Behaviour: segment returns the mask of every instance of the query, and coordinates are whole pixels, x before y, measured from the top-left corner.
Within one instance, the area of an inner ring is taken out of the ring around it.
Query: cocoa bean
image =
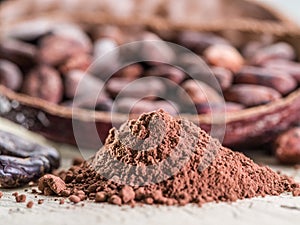
[[[33,70],[28,74],[26,76],[24,80],[23,88],[23,92],[33,97],[37,97],[43,99],[52,103],[58,103],[62,100],[63,94],[63,83],[61,78],[57,71],[50,67],[46,66],[41,66]]]
[[[228,45],[213,45],[211,46],[205,50],[204,55],[205,59],[211,64],[215,66],[222,67],[223,67],[230,70],[234,72],[236,72],[240,70],[244,63],[244,60],[240,53],[233,47]]]
[[[232,85],[233,79],[233,75],[231,71],[227,69],[220,67],[212,67],[211,70],[214,75],[216,78],[219,84],[222,91],[226,90],[227,89]]]
[[[229,42],[225,39],[219,36],[215,35],[211,33],[205,33],[190,31],[185,31],[181,33],[180,32],[178,39],[177,38],[178,43],[191,50],[192,50],[198,54],[202,54],[204,50],[205,50],[212,45],[220,44],[225,45],[229,45]]]
[[[285,95],[291,92],[296,89],[297,85],[297,83],[294,78],[287,73],[283,71],[278,71],[270,69],[264,68],[252,67],[248,66],[243,68],[242,69],[235,77],[235,83],[246,84],[251,84],[260,85],[273,88],[279,92],[283,95]]]
[[[49,35],[51,36],[47,36],[41,40],[40,44],[40,48],[38,54],[38,58],[40,62],[51,66],[57,66],[63,64],[68,58],[73,56],[77,54],[86,53],[87,53],[91,50],[89,48],[76,40],[67,37],[55,35]]]
[[[270,60],[277,59],[294,60],[296,56],[296,55],[295,51],[292,46],[287,43],[283,42],[280,42],[275,44],[267,46],[263,48],[262,48],[256,52],[251,60],[251,62],[255,65],[261,65],[265,63]]]
[[[227,101],[231,101],[234,102],[239,103],[247,107],[250,107],[269,103],[270,102],[281,98],[281,94],[275,90],[271,88],[257,85],[242,84],[238,84],[233,86],[224,93],[224,96]]]
[[[274,143],[275,153],[276,157],[279,161],[280,162],[286,164],[295,164],[300,163],[300,127],[296,127],[284,132],[277,137]]]
[[[200,81],[196,80],[186,80],[182,85],[183,90],[179,90],[178,94],[180,98],[183,103],[188,102],[190,102],[188,98],[188,96],[189,96],[193,103],[197,105],[198,104],[213,103],[217,103],[222,102],[222,97],[212,88],[206,84]]]
[[[7,39],[5,40],[1,40],[0,45],[0,58],[5,59],[14,63],[21,67],[21,68],[26,69],[31,68],[36,63],[36,59],[37,49],[35,46],[24,42],[11,39]]]
[[[22,73],[19,68],[15,64],[10,62],[6,60],[0,60],[0,84],[1,84],[15,91],[19,90],[22,84],[23,76],[22,78]]]

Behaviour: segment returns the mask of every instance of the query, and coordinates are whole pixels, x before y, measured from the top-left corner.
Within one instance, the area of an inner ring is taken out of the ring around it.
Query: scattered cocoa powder
[[[21,203],[26,201],[26,195],[22,194],[20,195],[16,195],[15,198],[17,203]]]
[[[34,204],[34,202],[33,201],[29,201],[26,206],[28,208],[32,208]]]
[[[43,204],[44,203],[44,199],[39,199],[38,202],[38,204]]]
[[[66,202],[65,201],[64,199],[60,199],[59,204],[62,205]]]
[[[78,203],[82,199],[77,195],[83,195],[98,202],[108,202],[116,205],[142,203],[148,204],[185,205],[189,203],[195,203],[199,205],[209,202],[217,202],[221,201],[230,202],[240,199],[271,195],[279,195],[284,192],[293,192],[294,195],[298,195],[300,186],[287,176],[282,176],[273,171],[269,167],[256,165],[253,161],[242,154],[221,146],[219,142],[211,137],[197,126],[183,119],[173,117],[163,111],[159,111],[143,114],[136,120],[131,120],[121,126],[119,130],[112,128],[105,144],[96,154],[93,158],[78,166],[73,166],[67,171],[60,174],[66,184],[65,187],[69,192],[71,202]]]

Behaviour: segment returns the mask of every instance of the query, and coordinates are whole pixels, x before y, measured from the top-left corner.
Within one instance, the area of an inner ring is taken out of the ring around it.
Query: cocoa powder
[[[224,147],[216,140],[211,137],[197,126],[184,119],[174,118],[160,109],[159,111],[143,114],[137,120],[131,120],[121,126],[119,130],[112,128],[104,146],[99,150],[93,158],[80,165],[73,166],[67,171],[60,173],[60,177],[64,180],[72,202],[77,202],[81,200],[78,193],[85,195],[97,202],[107,202],[118,205],[127,204],[133,205],[137,203],[175,205],[184,205],[190,203],[201,205],[208,202],[217,202],[221,201],[230,202],[240,199],[269,195],[279,195],[284,192],[291,192],[295,195],[299,195],[299,185],[289,177],[280,175],[265,166],[259,166],[241,153],[234,152]]]

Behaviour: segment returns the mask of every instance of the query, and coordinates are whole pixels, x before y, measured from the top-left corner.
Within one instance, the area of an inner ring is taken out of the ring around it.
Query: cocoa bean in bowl
[[[111,127],[123,123],[128,117],[136,117],[142,113],[159,109],[163,109],[173,115],[181,115],[200,125],[204,130],[209,131],[215,126],[224,125],[226,129],[223,144],[232,147],[256,145],[269,142],[279,133],[289,128],[299,119],[300,99],[299,84],[300,64],[298,60],[300,52],[295,42],[300,36],[288,37],[284,32],[280,35],[271,32],[265,34],[253,29],[247,31],[233,30],[230,36],[224,27],[203,30],[199,28],[186,26],[162,27],[141,24],[137,25],[120,23],[108,24],[90,21],[86,18],[84,22],[72,21],[57,23],[47,27],[47,32],[42,32],[31,38],[13,32],[13,25],[6,32],[0,42],[0,115],[56,141],[76,144],[73,129],[74,121],[81,126],[82,133],[80,138],[81,146],[99,148],[99,141],[92,138],[90,133],[94,124],[101,140],[105,140]],[[186,48],[193,53],[181,55],[166,43],[174,43]],[[140,44],[138,52],[134,52],[128,44],[125,53],[122,45],[141,41],[148,44]],[[224,120],[211,121],[211,114],[223,115]],[[199,70],[194,56],[200,57],[204,66]],[[135,56],[152,60],[134,61]],[[129,63],[122,61],[124,54]]]

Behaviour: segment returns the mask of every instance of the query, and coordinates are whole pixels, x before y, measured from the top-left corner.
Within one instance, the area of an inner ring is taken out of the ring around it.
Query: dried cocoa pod
[[[219,44],[225,45],[229,45],[229,42],[225,39],[212,33],[205,33],[190,31],[185,31],[181,33],[180,32],[177,42],[187,48],[193,51],[198,54],[202,54],[204,50],[206,50],[209,46]]]
[[[6,60],[0,60],[0,84],[1,84],[7,87],[12,90],[16,91],[20,89],[22,83],[23,77],[22,78],[22,73],[19,68],[15,64],[10,62]]]
[[[86,46],[74,39],[67,37],[55,35],[51,35],[49,36],[44,37],[46,38],[41,39],[39,52],[38,53],[38,58],[40,62],[51,66],[57,66],[63,64],[68,58],[77,54],[90,52],[90,49]]]
[[[257,65],[261,65],[265,63],[269,60],[280,59],[290,60],[294,60],[296,56],[296,54],[294,49],[292,46],[285,42],[280,42],[275,44],[267,46],[258,50],[252,58],[251,60],[252,64]]]
[[[300,81],[300,63],[284,60],[271,60],[262,65],[265,67],[287,73],[293,77],[298,83],[299,85]]]
[[[278,161],[284,164],[295,164],[300,163],[300,127],[296,127],[288,130],[279,135],[274,142],[275,154]]]
[[[281,94],[275,90],[271,88],[263,86],[256,85],[242,84],[236,84],[238,85],[234,85],[224,93],[224,96],[227,101],[235,102],[243,105],[247,107],[250,107],[265,104],[270,102],[281,98]]]
[[[196,80],[186,80],[182,85],[182,86],[183,90],[181,90],[180,89],[178,94],[180,98],[183,103],[187,102],[191,102],[186,98],[189,96],[193,103],[197,105],[198,104],[213,103],[217,103],[222,102],[223,98],[212,88],[203,82]],[[185,94],[183,91],[184,90]]]
[[[54,149],[50,147],[43,146],[36,144],[17,136],[13,134],[2,131],[0,131],[0,186],[2,187],[9,188],[21,186],[27,184],[28,182],[36,180],[43,175],[50,172],[54,169],[59,168],[60,158],[59,153]]]
[[[297,85],[297,83],[295,79],[287,73],[283,71],[278,71],[270,69],[257,67],[245,66],[247,67],[243,67],[235,77],[235,83],[242,84],[249,84],[260,85],[270,87],[276,90],[282,94],[283,95],[285,95],[291,92],[296,89]]]
[[[233,79],[233,75],[231,71],[227,69],[220,67],[211,67],[211,70],[214,75],[218,81],[219,84],[222,90],[223,91],[227,89],[232,85]]]
[[[229,45],[222,45],[216,44],[218,45],[213,45],[206,49],[204,53],[203,54],[205,58],[208,62],[209,63],[215,66],[222,67],[231,70],[232,72],[236,72],[240,70],[244,63],[244,60],[241,54],[233,47]]]
[[[16,64],[22,68],[27,69],[34,65],[36,62],[36,58],[37,50],[35,46],[21,41],[11,39],[7,39],[5,40],[1,40],[0,45],[0,58],[5,59],[12,62]]]
[[[57,103],[61,101],[62,100],[63,92],[63,85],[62,80],[58,72],[50,67],[46,66],[41,66],[31,71],[25,78],[23,85],[23,92],[33,97],[37,97],[53,103]]]

